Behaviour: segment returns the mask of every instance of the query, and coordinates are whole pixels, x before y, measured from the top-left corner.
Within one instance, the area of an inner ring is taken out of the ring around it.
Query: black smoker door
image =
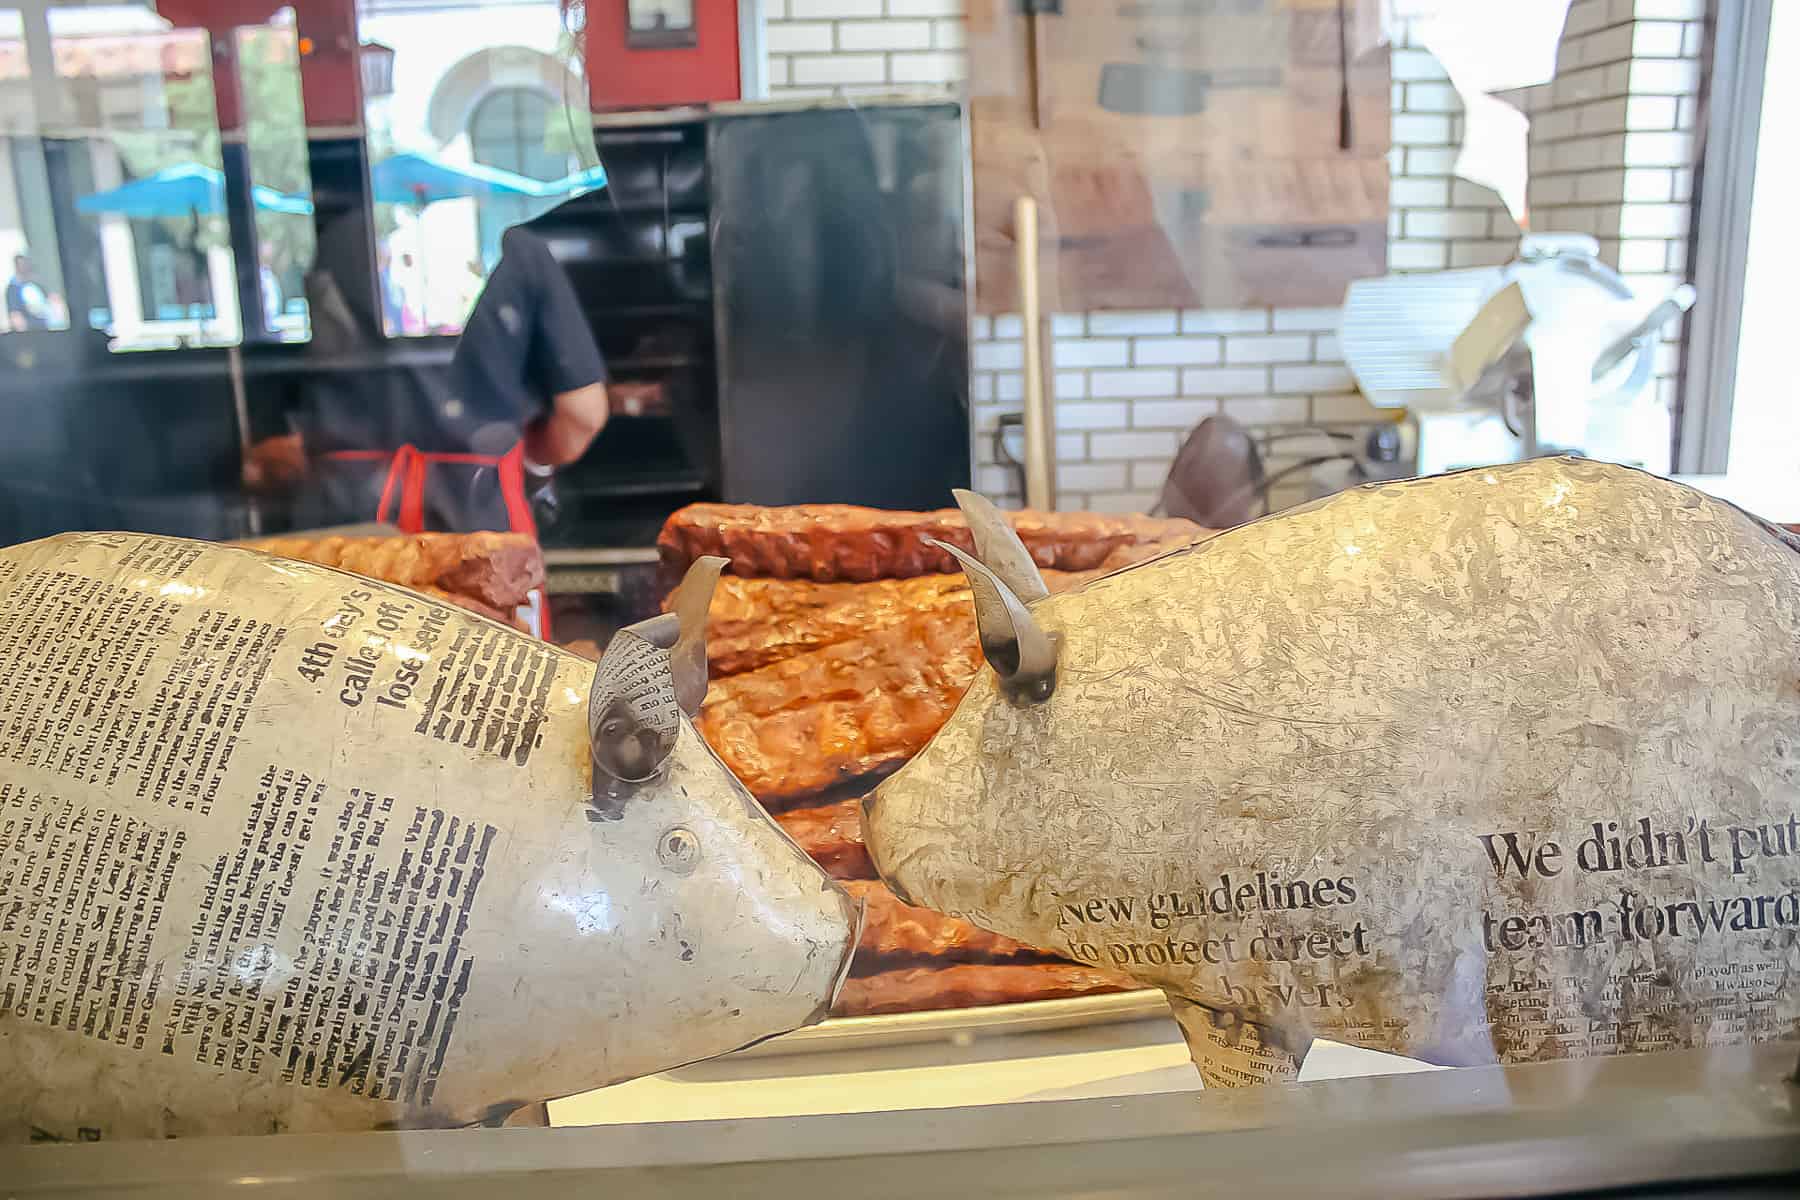
[[[724,500],[760,504],[835,502],[894,508],[937,508],[949,503],[949,488],[970,485],[970,453],[964,133],[958,104],[830,108],[718,116],[710,125],[711,231],[717,323]]]

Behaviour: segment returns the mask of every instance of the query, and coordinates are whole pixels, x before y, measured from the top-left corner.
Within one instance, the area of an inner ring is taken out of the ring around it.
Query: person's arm
[[[605,426],[609,410],[607,391],[604,382],[596,382],[554,395],[550,413],[526,427],[523,442],[523,453],[528,467],[552,468],[578,461]]]

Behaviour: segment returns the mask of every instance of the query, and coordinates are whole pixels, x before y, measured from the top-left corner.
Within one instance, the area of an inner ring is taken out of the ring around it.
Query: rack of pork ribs
[[[922,541],[927,537],[970,548],[969,531],[956,510],[914,514],[830,505],[767,508],[706,504],[679,510],[658,539],[662,563],[671,581],[698,555],[719,554],[732,559],[709,610],[708,649],[713,681],[696,726],[718,754],[803,849],[865,902],[861,945],[835,1011],[842,1016],[936,1010],[1113,992],[1132,986],[1119,977],[902,902],[878,881],[861,836],[859,797],[921,749],[948,718],[981,665],[969,590],[952,557]],[[1110,571],[1196,542],[1208,532],[1187,521],[1096,514],[1023,512],[1008,515],[1054,591],[1066,590]]]
[[[544,557],[535,539],[525,533],[477,532],[464,534],[430,533],[363,536],[297,535],[244,541],[237,544],[275,555],[333,567],[410,589],[431,599],[455,605],[516,628],[524,629],[516,614],[533,589],[543,586],[545,575]]]

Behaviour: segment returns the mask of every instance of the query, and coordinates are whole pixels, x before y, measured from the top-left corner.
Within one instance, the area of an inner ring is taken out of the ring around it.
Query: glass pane
[[[50,9],[57,113],[42,115],[47,135],[46,153],[59,160],[74,194],[72,227],[61,231],[64,268],[100,282],[87,322],[108,334],[116,351],[236,344],[241,336],[232,253],[225,214],[220,138],[214,99],[209,38],[203,30],[175,29],[146,5]]]
[[[595,162],[576,37],[556,0],[506,5],[504,44],[496,44],[493,11],[476,6],[424,9],[390,0],[362,0],[358,7],[358,38],[382,69],[364,68],[366,120],[385,324],[389,337],[457,334],[499,257],[503,231],[543,213],[569,194],[554,185]]]
[[[29,59],[20,10],[0,9],[0,82],[8,101],[0,106],[0,269],[5,273],[5,318],[0,333],[68,329],[69,319],[48,181],[31,80]]]
[[[306,131],[299,74],[299,41],[292,8],[282,9],[268,25],[240,28],[236,37],[245,123],[244,133],[255,215],[255,239],[258,251],[258,292],[265,337],[282,341],[306,341],[311,334],[303,281],[314,260],[316,249]]]

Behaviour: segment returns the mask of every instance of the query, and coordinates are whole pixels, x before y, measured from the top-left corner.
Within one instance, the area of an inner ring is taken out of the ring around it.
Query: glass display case
[[[1172,4],[990,0],[144,0],[13,5],[0,18],[0,1016],[0,1195],[772,1194],[1775,1195],[1800,1191],[1800,690],[1800,405],[1777,353],[1794,152],[1772,133],[1800,61],[1800,10],[1698,0],[1564,0],[1525,6],[1275,0]]]

